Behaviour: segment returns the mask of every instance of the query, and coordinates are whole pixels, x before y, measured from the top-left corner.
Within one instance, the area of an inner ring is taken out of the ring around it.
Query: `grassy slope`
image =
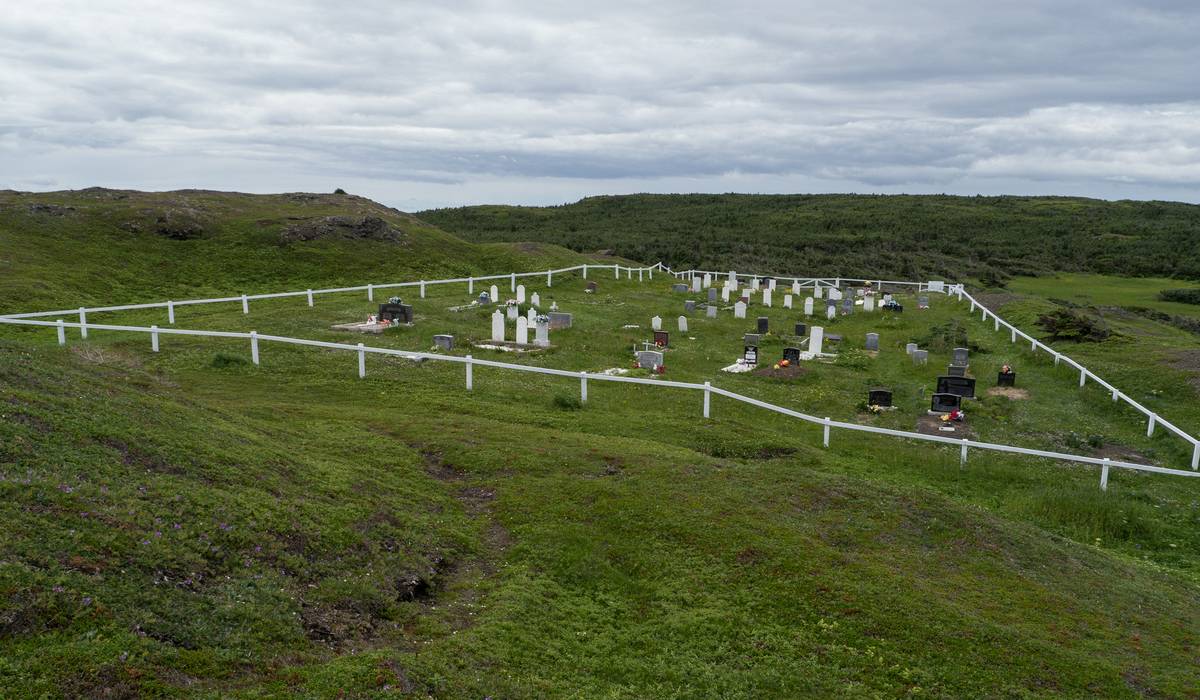
[[[464,392],[460,367],[370,359],[367,380],[355,379],[353,356],[264,345],[262,367],[250,366],[242,343],[164,338],[162,354],[149,353],[145,339],[98,332],[61,350],[46,331],[4,330],[0,346],[0,516],[8,534],[0,550],[0,682],[5,695],[98,694],[99,688],[187,695],[386,695],[404,690],[448,696],[977,695],[1189,695],[1197,685],[1200,484],[1118,473],[1102,497],[1093,470],[974,454],[963,471],[953,451],[834,433],[834,450],[821,450],[819,431],[718,399],[712,421],[701,420],[697,395],[594,383],[584,410],[564,410],[550,399],[578,392],[575,382],[478,370],[475,393]],[[867,329],[883,333],[883,354],[863,366],[820,365],[796,383],[721,375],[719,385],[824,415],[910,428],[943,352],[920,370],[903,358],[903,343],[959,313],[947,302],[926,314],[886,320],[858,315],[831,324],[854,345]],[[987,399],[972,407],[973,425],[983,437],[1062,447],[1071,432],[1113,435],[1120,447],[1172,465],[1187,456],[1164,435],[1147,441],[1132,415],[972,321],[976,375],[1015,360],[1032,400]],[[619,328],[683,306],[661,278],[647,286],[601,278],[599,295],[583,295],[581,279],[536,289],[576,313],[577,328],[555,334],[556,350],[518,360],[580,370],[622,365],[638,332]],[[344,340],[327,326],[369,310],[361,295],[338,295],[307,308],[293,300],[255,303],[247,317],[236,306],[188,308],[179,326],[244,329]],[[669,378],[702,381],[735,355],[744,322],[692,319],[693,342],[673,333]],[[367,342],[424,350],[436,331],[481,338],[488,330],[486,312],[448,313],[466,289],[436,288],[417,304],[418,325]],[[1102,349],[1150,382],[1140,398],[1188,428],[1200,424],[1194,400],[1166,371],[1142,360],[1147,336],[1133,334]],[[901,410],[879,418],[858,415],[852,398],[880,381],[896,388]],[[428,594],[402,601],[415,576],[430,583]],[[136,312],[110,318],[162,324],[161,314]],[[1182,333],[1162,327],[1161,346],[1185,343]],[[778,307],[767,312],[776,328],[796,318]],[[780,353],[782,340],[769,337],[763,353]],[[1013,314],[1039,301],[1014,300]],[[367,279],[393,272],[377,264]],[[126,289],[133,299],[158,290]]]
[[[1200,206],[1163,202],[1109,202],[1079,198],[832,195],[641,195],[594,197],[558,207],[481,206],[420,212],[420,218],[473,241],[548,241],[583,251],[604,247],[634,259],[663,260],[676,269],[735,269],[780,274],[813,274],[910,279],[978,277],[988,279],[1061,270],[1200,279]]]

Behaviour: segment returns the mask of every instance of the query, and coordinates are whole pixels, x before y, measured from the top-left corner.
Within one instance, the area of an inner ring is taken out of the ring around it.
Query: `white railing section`
[[[426,285],[467,283],[469,295],[474,293],[474,282],[508,279],[515,292],[517,278],[546,276],[547,286],[552,286],[553,275],[580,271],[586,280],[589,270],[613,270],[615,280],[624,272],[630,281],[636,271],[640,281],[658,269],[678,278],[692,279],[698,274],[717,276],[732,275],[736,278],[790,280],[804,287],[837,286],[844,282],[855,282],[915,286],[918,291],[927,291],[925,283],[841,277],[807,278],[772,275],[757,275],[695,270],[676,272],[660,263],[645,267],[587,264],[552,270],[436,280],[428,280],[225,297],[0,315],[0,323],[56,327],[60,345],[66,343],[65,328],[78,328],[85,339],[88,329],[151,333],[152,351],[159,351],[159,334],[250,339],[253,363],[259,364],[259,340],[358,352],[360,377],[365,375],[365,354],[372,353],[467,363],[467,385],[471,389],[473,365],[580,378],[582,398],[586,400],[588,379],[704,390],[705,414],[708,418],[710,397],[713,393],[824,426],[826,446],[832,427],[961,446],[964,463],[967,447],[1037,456],[1103,466],[1101,485],[1106,488],[1108,467],[1189,476],[1200,476],[1200,441],[1145,407],[1074,360],[1020,330],[978,302],[961,284],[946,284],[941,293],[971,302],[971,313],[980,308],[984,323],[991,316],[995,330],[1006,327],[1014,344],[1018,336],[1030,343],[1031,351],[1043,350],[1055,357],[1055,364],[1065,362],[1079,371],[1081,388],[1089,378],[1111,392],[1114,401],[1123,400],[1148,418],[1147,436],[1151,436],[1158,425],[1193,445],[1192,473],[1173,469],[1049,451],[927,435],[821,419],[704,384],[633,378],[544,368],[459,357],[294,338],[250,333],[88,323],[87,313],[167,308],[169,324],[175,323],[175,306],[239,302],[245,314],[249,312],[249,301],[304,296],[311,307],[315,295],[366,291],[371,300],[375,290],[418,286],[423,298]],[[34,318],[78,314],[79,322],[38,321]]]

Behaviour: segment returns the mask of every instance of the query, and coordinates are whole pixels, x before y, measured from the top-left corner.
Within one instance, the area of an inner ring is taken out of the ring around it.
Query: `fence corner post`
[[[1191,469],[1194,471],[1200,470],[1200,441],[1195,442],[1191,464]]]
[[[419,284],[419,290],[420,298],[425,298],[426,294],[425,281],[421,280]]]
[[[257,332],[252,330],[250,333],[251,347],[252,361],[254,365],[259,365],[259,349]]]
[[[364,344],[360,342],[357,344],[358,350],[358,374],[359,378],[365,378],[365,353]]]
[[[1106,491],[1109,473],[1109,466],[1110,458],[1106,457],[1102,466],[1100,486],[1102,491]]]
[[[57,337],[59,345],[65,345],[66,343],[65,327],[63,319],[59,318],[61,319],[57,319]]]
[[[712,402],[712,382],[704,382],[704,417],[708,418],[710,414],[709,406]]]
[[[174,306],[174,301],[168,301],[167,304],[168,316],[168,320],[169,324],[174,325],[175,321]]]
[[[587,278],[588,269],[588,265],[585,263],[582,268],[582,278],[586,280]]]
[[[468,296],[474,296],[474,280],[473,276],[468,278]]]
[[[473,388],[473,361],[472,356],[468,354],[465,358],[466,372],[466,389],[470,392]]]
[[[510,279],[510,283],[511,291],[514,292],[516,291],[516,272],[511,273]]]
[[[827,449],[830,443],[831,417],[825,417],[824,421],[823,440],[824,445]]]
[[[580,376],[581,384],[580,382],[581,392],[581,402],[586,403],[587,399],[587,375],[586,371],[580,371]]]
[[[552,287],[552,279],[553,271],[548,269],[547,274],[546,286],[549,288]]]

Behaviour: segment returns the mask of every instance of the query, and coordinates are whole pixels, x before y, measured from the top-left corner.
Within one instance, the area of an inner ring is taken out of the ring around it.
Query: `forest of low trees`
[[[737,269],[773,274],[805,274],[858,277],[977,279],[996,284],[1011,276],[1066,271],[1200,279],[1200,206],[1180,203],[1100,200],[1057,197],[968,197],[937,195],[639,195],[592,197],[572,204],[550,207],[479,206],[419,212],[419,218],[473,241],[536,241],[554,243],[585,252],[603,250],[644,262],[662,261],[674,268]]]

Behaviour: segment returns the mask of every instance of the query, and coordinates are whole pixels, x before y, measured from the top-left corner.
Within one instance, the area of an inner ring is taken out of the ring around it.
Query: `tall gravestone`
[[[772,278],[768,280],[768,288],[773,291],[777,288],[777,279]]]
[[[829,321],[835,318],[837,314],[836,310],[836,306],[832,305],[827,306],[826,316]]]
[[[491,338],[493,342],[503,342],[505,334],[505,316],[497,309],[492,315],[492,325]]]
[[[813,296],[812,298],[819,299],[823,299],[823,289],[819,284],[814,287]]]
[[[500,303],[499,291],[498,287],[495,285],[491,285],[489,292],[490,298],[492,303]]]
[[[525,303],[526,299],[526,291],[525,286],[522,284],[516,286],[516,299],[519,304]]]
[[[697,292],[701,291],[701,286],[702,282],[701,278],[697,277],[692,277],[692,286],[691,288],[693,292]]]
[[[767,334],[769,327],[769,318],[764,316],[762,317],[758,317],[756,322],[757,326],[757,332],[760,334]]]
[[[824,331],[823,327],[817,326],[813,326],[810,330],[808,351],[815,354],[823,354]]]
[[[729,303],[731,288],[726,286],[721,291],[721,298],[724,303]]]
[[[773,291],[769,288],[765,288],[762,293],[762,302],[764,306],[768,307],[772,307],[772,301]]]
[[[678,316],[678,330],[681,332],[688,332],[688,320],[686,316]]]
[[[533,307],[540,307],[540,298],[539,293],[535,292],[531,294],[530,302]]]
[[[712,285],[712,279],[711,274],[705,273],[703,277],[703,288],[710,288]]]
[[[875,301],[874,296],[870,295],[866,295],[863,300],[863,308],[864,312],[871,312],[875,310]]]
[[[519,307],[515,303],[511,303],[506,305],[506,313],[508,320],[515,320],[519,314]]]
[[[783,304],[784,308],[789,309],[793,308],[793,297],[790,293],[783,296]]]
[[[708,287],[707,299],[709,303],[713,303],[717,301],[718,293],[717,288],[713,287]]]
[[[794,281],[792,287],[792,294],[798,297],[801,293],[801,287],[799,281]]]
[[[516,343],[522,345],[528,344],[528,330],[529,326],[527,317],[523,317],[518,318],[516,326]]]
[[[655,316],[651,318],[652,330],[661,330],[662,320],[660,316]]]
[[[807,316],[812,316],[814,312],[814,301],[813,297],[806,297],[804,301],[804,314]]]

